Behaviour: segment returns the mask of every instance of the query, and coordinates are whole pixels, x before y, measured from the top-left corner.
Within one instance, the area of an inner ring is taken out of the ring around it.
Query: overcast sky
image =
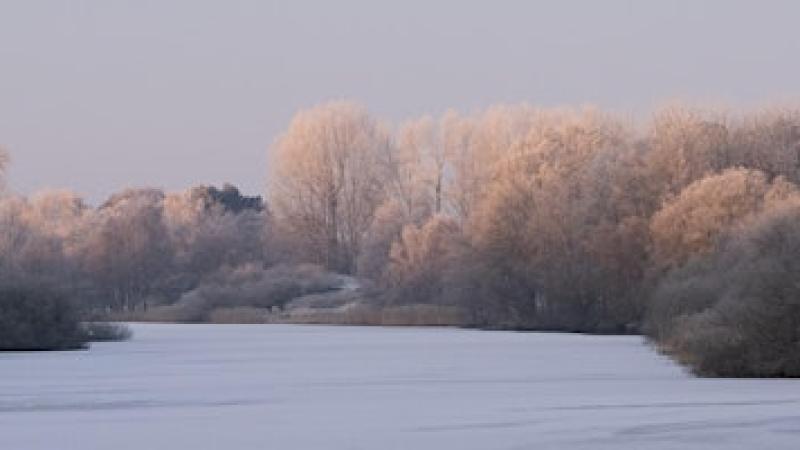
[[[469,111],[497,102],[527,102],[541,105],[592,104],[625,112],[642,112],[673,98],[737,105],[800,99],[800,1],[620,1],[435,1],[431,0],[361,1],[134,1],[0,0],[0,144],[12,152],[11,186],[23,194],[47,187],[74,189],[95,202],[121,187],[150,185],[179,190],[198,183],[233,182],[250,194],[263,191],[267,148],[297,110],[329,99],[350,98],[364,102],[377,116],[394,120],[454,108]]]

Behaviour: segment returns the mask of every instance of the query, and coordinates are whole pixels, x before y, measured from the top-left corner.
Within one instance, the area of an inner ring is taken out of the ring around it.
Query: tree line
[[[642,124],[594,109],[541,109],[525,105],[497,106],[471,115],[449,111],[439,117],[426,116],[393,127],[375,119],[360,105],[337,101],[299,113],[273,147],[269,194],[276,228],[297,260],[309,261],[372,280],[379,289],[375,297],[384,304],[440,304],[461,306],[468,314],[467,324],[480,327],[615,333],[646,332],[661,348],[703,375],[797,376],[800,372],[800,298],[796,293],[797,267],[793,257],[800,230],[797,220],[800,176],[800,110],[775,108],[741,112],[674,106],[661,109]]]
[[[772,108],[754,111],[727,111],[681,106],[666,107],[641,122],[590,108],[543,109],[525,105],[502,105],[467,114],[452,111],[393,124],[376,119],[361,104],[332,101],[298,113],[271,148],[266,198],[243,196],[236,188],[199,186],[176,194],[153,189],[129,189],[114,195],[99,207],[90,207],[72,192],[45,192],[25,198],[5,194],[0,202],[0,274],[4,280],[53,285],[92,314],[152,313],[165,320],[209,321],[224,308],[248,308],[247,312],[280,309],[294,298],[340,289],[340,274],[355,276],[362,284],[359,301],[377,308],[433,306],[460,311],[459,324],[474,327],[609,333],[646,333],[661,349],[705,376],[797,376],[800,372],[800,313],[793,253],[800,240],[800,109]]]

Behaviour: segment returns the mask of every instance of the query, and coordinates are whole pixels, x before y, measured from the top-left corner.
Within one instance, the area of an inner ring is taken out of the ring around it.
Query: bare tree
[[[706,176],[735,165],[735,155],[731,141],[731,129],[733,125],[728,113],[721,111],[707,110],[678,105],[662,109],[654,115],[649,127],[646,144],[649,148],[647,161],[651,180],[662,189],[662,195],[676,194],[689,184]]]
[[[232,207],[221,198],[215,197],[214,193],[219,191],[204,187],[198,187],[183,192],[168,194],[163,201],[164,219],[175,255],[175,276],[182,278],[179,284],[195,285],[202,278],[224,266],[234,267],[264,260],[263,245],[265,213],[260,202],[252,208]],[[233,201],[233,205],[248,204],[243,197],[238,200]]]
[[[288,130],[276,143],[272,151],[271,161],[270,196],[276,219],[286,231],[299,236],[296,240],[309,258],[334,270],[353,274],[363,236],[372,221],[374,213],[385,197],[384,183],[386,179],[385,164],[390,147],[390,140],[386,131],[359,105],[346,102],[333,102],[299,113],[293,120]]]
[[[142,190],[128,190],[114,196],[101,207],[91,222],[87,222],[86,237],[83,253],[83,264],[100,287],[113,302],[114,307],[124,310],[134,309],[138,306],[147,307],[147,299],[155,290],[173,262],[172,246],[168,245],[169,235],[163,220],[163,206],[164,194],[159,190],[146,189]]]
[[[800,182],[800,110],[784,108],[771,108],[745,115],[738,121],[737,126],[733,134],[733,139],[736,164],[741,166],[761,170],[770,180],[781,176],[794,183]]]

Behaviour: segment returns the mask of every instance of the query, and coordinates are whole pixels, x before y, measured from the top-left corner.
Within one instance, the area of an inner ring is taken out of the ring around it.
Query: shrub
[[[800,283],[800,258],[800,202],[787,201],[741,225],[703,265],[687,266],[678,273],[666,278],[657,291],[648,330],[664,350],[689,367],[696,374],[707,376],[740,377],[800,377]],[[691,268],[702,268],[694,273]]]
[[[245,265],[237,268],[226,268],[212,275],[198,287],[183,294],[176,303],[152,308],[145,312],[113,316],[118,320],[136,320],[166,322],[234,322],[233,317],[243,318],[248,315],[247,322],[261,322],[261,318],[249,318],[249,312],[261,317],[261,310],[268,310],[274,308],[283,309],[292,299],[313,294],[334,291],[342,287],[342,278],[313,265],[281,265],[266,269],[256,265]]]
[[[83,327],[90,341],[95,342],[123,341],[131,338],[132,332],[130,328],[126,325],[117,323],[105,322],[88,322],[83,324]]]
[[[270,310],[265,308],[243,307],[230,307],[226,308],[219,308],[215,309],[208,314],[208,322],[219,324],[254,324],[267,323]]]
[[[0,291],[0,351],[11,351],[65,350],[85,348],[89,339],[86,330],[81,326],[77,309],[64,295],[56,291],[38,287],[22,286],[1,286]]]

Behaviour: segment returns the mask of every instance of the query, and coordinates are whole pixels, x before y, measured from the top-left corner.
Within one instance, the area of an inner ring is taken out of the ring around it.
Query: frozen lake
[[[451,329],[390,328],[265,325],[134,325],[135,337],[130,342],[99,344],[84,352],[0,354],[0,449],[18,450],[343,449],[727,449],[800,449],[800,383],[792,380],[740,380],[694,379],[644,345],[641,338],[475,331]]]

